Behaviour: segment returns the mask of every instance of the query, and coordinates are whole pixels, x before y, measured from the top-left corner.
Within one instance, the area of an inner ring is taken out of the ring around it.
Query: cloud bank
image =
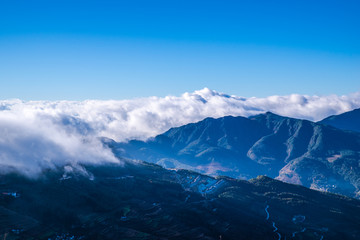
[[[76,101],[35,101],[7,100],[0,101],[0,173],[18,169],[27,174],[39,173],[43,168],[52,168],[69,164],[74,165],[85,163],[95,164],[107,162],[118,162],[109,149],[105,148],[98,137],[107,137],[119,141],[126,141],[132,139],[139,139],[143,140],[161,133],[171,128],[198,121],[208,117],[220,117],[229,115],[245,117],[270,111],[279,115],[316,121],[320,120],[330,115],[342,113],[360,107],[360,92],[344,96],[331,95],[327,96],[311,96],[294,94],[286,96],[272,96],[264,98],[245,98],[221,93],[206,88],[192,93],[185,93],[179,97],[175,96],[142,98],[130,100],[114,100],[104,101],[98,100]]]
[[[86,133],[82,134],[82,125],[75,122],[73,126],[68,125],[68,117],[62,116],[53,116],[36,112],[25,108],[21,111],[2,110],[0,113],[0,173],[19,172],[31,177],[39,174],[43,169],[51,169],[66,166],[81,170],[80,164],[97,164],[107,162],[120,163],[112,154],[110,150],[104,147],[98,138],[93,135]]]

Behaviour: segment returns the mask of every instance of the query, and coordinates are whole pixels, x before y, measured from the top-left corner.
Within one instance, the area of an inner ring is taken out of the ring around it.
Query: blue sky
[[[222,92],[248,97],[255,96],[284,95],[294,93],[314,95],[345,94],[360,91],[360,3],[356,1],[241,1],[176,1],[119,1],[77,1],[73,0],[31,1],[0,0],[0,99],[18,98],[26,100],[47,100],[120,99],[151,96],[177,95],[206,87]]]

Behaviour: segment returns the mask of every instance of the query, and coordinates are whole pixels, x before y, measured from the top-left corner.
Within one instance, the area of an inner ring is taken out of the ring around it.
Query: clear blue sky
[[[30,0],[0,0],[0,99],[18,98],[26,100],[48,100],[119,99],[150,96],[178,95],[186,91],[192,91],[207,87],[218,91],[247,97],[256,96],[281,95],[295,93],[314,95],[346,94],[360,90],[360,1],[327,1],[290,0],[278,1],[264,0],[234,1],[190,0],[142,1],[132,0],[124,1]]]

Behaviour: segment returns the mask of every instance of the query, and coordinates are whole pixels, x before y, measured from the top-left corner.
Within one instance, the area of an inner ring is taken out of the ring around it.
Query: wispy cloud
[[[220,117],[228,115],[239,116],[250,116],[268,111],[285,116],[305,119],[316,121],[333,114],[337,114],[360,107],[360,92],[344,96],[310,96],[294,94],[287,96],[272,96],[264,98],[246,98],[219,93],[206,88],[192,93],[185,93],[181,96],[154,97],[114,101],[89,100],[80,102],[74,101],[36,101],[6,100],[0,101],[0,163],[2,171],[6,169],[19,169],[30,174],[39,172],[44,168],[49,168],[69,164],[113,162],[117,161],[112,155],[109,149],[104,148],[98,137],[106,137],[121,141],[132,139],[145,139],[163,132],[170,128],[201,120],[206,117]]]

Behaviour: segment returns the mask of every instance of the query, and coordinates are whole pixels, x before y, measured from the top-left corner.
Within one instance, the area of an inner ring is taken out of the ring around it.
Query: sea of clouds
[[[250,116],[270,111],[279,115],[316,121],[320,120],[330,115],[338,114],[360,107],[360,92],[344,96],[331,95],[327,96],[310,96],[294,94],[286,96],[272,96],[264,98],[246,98],[232,95],[228,95],[205,88],[198,91],[177,96],[139,98],[130,100],[113,100],[59,101],[36,101],[4,100],[0,101],[0,173],[12,171],[19,171],[28,175],[33,175],[39,173],[44,169],[65,166],[78,166],[82,164],[119,163],[119,160],[114,157],[109,149],[102,144],[100,137],[105,137],[120,141],[127,141],[131,139],[145,140],[163,132],[170,128],[201,120],[207,117],[220,117],[228,115],[239,116]]]

